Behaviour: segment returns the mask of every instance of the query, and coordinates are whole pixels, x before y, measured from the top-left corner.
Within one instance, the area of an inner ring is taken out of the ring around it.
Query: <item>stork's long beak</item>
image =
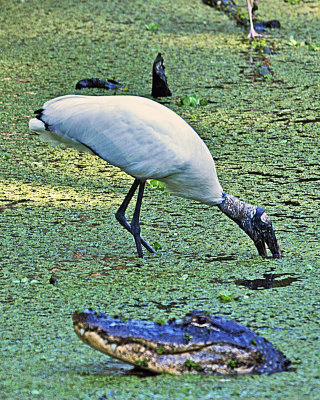
[[[274,258],[282,258],[282,252],[278,243],[275,233],[273,229],[271,220],[267,214],[264,211],[261,216],[257,215],[253,218],[251,232],[247,232],[248,234],[253,240],[258,251],[260,256],[265,257],[267,256],[266,245],[270,250]]]

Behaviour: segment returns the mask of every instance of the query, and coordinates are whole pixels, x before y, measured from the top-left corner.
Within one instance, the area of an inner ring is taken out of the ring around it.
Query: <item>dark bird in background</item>
[[[110,90],[118,90],[124,88],[124,85],[114,80],[110,79],[106,81],[102,79],[96,78],[88,78],[90,79],[85,79],[81,80],[77,83],[75,88],[79,90],[86,88],[90,89],[93,88],[100,88]]]

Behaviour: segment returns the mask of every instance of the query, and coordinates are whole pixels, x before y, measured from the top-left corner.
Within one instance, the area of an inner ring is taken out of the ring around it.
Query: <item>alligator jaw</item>
[[[108,355],[147,370],[157,373],[167,372],[172,374],[193,373],[232,375],[240,375],[252,373],[274,373],[288,370],[291,362],[268,341],[251,330],[236,322],[217,315],[209,315],[196,310],[188,314],[182,319],[176,319],[160,325],[150,321],[142,321],[131,319],[125,321],[119,318],[113,318],[100,312],[86,309],[82,312],[74,312],[73,321],[75,331],[81,340],[92,347]]]
[[[179,375],[185,373],[199,373],[229,375],[243,375],[252,373],[257,366],[260,356],[254,352],[249,354],[245,349],[238,348],[224,343],[211,344],[199,346],[194,346],[190,352],[181,347],[179,352],[166,353],[162,353],[163,349],[160,345],[156,350],[152,342],[148,343],[134,338],[129,342],[127,337],[123,343],[117,338],[110,336],[106,337],[105,331],[103,333],[98,329],[89,329],[87,324],[79,322],[74,322],[74,328],[76,333],[83,342],[99,351],[112,357],[149,371],[156,373],[167,373]]]

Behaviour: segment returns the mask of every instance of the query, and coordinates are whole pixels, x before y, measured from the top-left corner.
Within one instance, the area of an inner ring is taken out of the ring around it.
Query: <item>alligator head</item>
[[[102,313],[86,309],[82,312],[74,312],[73,317],[74,329],[82,341],[94,348],[110,356],[157,373],[165,372],[174,374],[191,373],[198,373],[232,375],[239,375],[253,373],[272,373],[288,370],[290,362],[284,355],[273,347],[271,343],[254,332],[238,323],[220,316],[213,316],[197,311],[187,314],[185,318],[173,320],[165,324],[160,324],[150,321],[129,320],[125,321],[120,318],[112,318]]]

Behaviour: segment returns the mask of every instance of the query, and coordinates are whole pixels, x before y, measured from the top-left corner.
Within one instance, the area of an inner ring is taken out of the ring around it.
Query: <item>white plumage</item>
[[[207,147],[194,130],[180,117],[169,109],[149,99],[132,96],[83,96],[71,95],[57,98],[45,103],[41,117],[49,127],[50,131],[45,130],[45,124],[36,118],[30,120],[29,129],[39,133],[43,140],[97,154],[109,163],[118,167],[130,175],[140,180],[155,179],[163,181],[173,194],[202,202],[211,205],[220,203],[222,199],[222,189],[218,180],[213,159]]]
[[[164,182],[170,191],[175,195],[192,199],[208,205],[218,205],[223,212],[238,223],[255,242],[257,247],[256,241],[243,225],[256,214],[257,207],[248,205],[231,196],[224,193],[218,179],[213,158],[207,147],[194,130],[177,114],[160,104],[149,99],[133,96],[88,96],[70,95],[56,98],[45,103],[42,109],[35,112],[37,117],[30,120],[29,126],[31,130],[37,132],[43,140],[55,145],[71,147],[97,155],[135,178],[135,182],[116,215],[120,223],[134,236],[139,254],[142,258],[141,242],[150,252],[155,251],[140,236],[139,218],[141,202],[146,179],[156,179]],[[135,213],[131,225],[126,221],[124,213],[135,191],[139,186],[139,193]],[[260,215],[266,215],[262,209],[258,206]]]

